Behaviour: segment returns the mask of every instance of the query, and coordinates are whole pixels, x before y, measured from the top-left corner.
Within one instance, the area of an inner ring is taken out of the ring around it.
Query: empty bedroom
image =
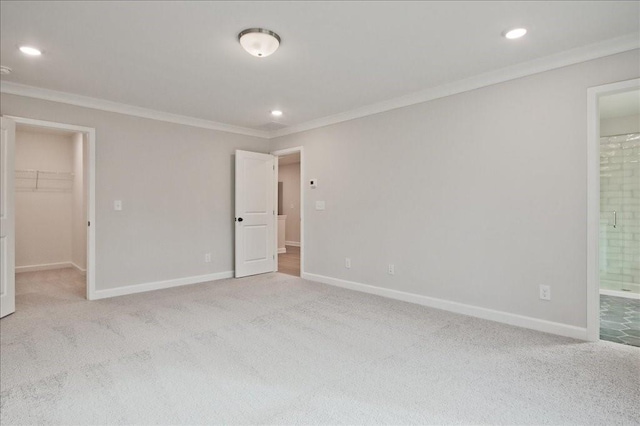
[[[0,425],[102,425],[307,424],[311,425],[572,424],[640,424],[640,1],[242,1],[0,1]]]

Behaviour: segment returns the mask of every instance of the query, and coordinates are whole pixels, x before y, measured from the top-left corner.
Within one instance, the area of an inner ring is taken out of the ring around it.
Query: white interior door
[[[15,240],[14,199],[14,160],[15,138],[15,123],[11,120],[1,117],[0,155],[0,318],[15,312]]]
[[[276,222],[274,194],[275,164],[273,155],[236,150],[235,177],[235,277],[241,277],[275,271],[275,228]]]

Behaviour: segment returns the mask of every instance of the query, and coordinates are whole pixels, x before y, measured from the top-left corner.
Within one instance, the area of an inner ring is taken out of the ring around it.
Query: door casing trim
[[[600,193],[600,134],[599,101],[600,97],[624,92],[640,88],[640,78],[587,88],[587,281],[586,285],[587,295],[587,341],[599,341],[600,317],[600,306],[599,247]]]
[[[96,132],[95,128],[62,123],[39,120],[24,117],[10,116],[5,116],[13,121],[17,124],[26,125],[36,127],[71,131],[82,133],[87,136],[87,164],[88,168],[87,175],[87,191],[86,195],[87,199],[87,220],[90,224],[87,231],[86,299],[94,301],[96,292],[96,224],[95,215],[96,189],[95,185],[96,179]]]

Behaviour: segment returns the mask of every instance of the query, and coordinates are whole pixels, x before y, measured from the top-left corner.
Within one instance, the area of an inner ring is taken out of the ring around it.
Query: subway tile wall
[[[600,269],[601,287],[616,290],[632,291],[640,294],[640,133],[605,137],[601,138],[600,168],[601,178]]]

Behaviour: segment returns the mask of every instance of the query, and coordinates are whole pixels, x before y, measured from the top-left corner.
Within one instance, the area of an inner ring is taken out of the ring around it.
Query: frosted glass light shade
[[[27,46],[21,46],[20,45],[19,50],[23,53],[30,56],[39,56],[43,53],[38,49],[33,47]]]
[[[242,31],[238,36],[240,44],[250,54],[257,57],[266,57],[274,53],[279,47],[281,39],[276,33],[269,30],[258,28],[253,28]]]
[[[508,39],[517,39],[524,36],[527,32],[528,31],[524,28],[517,28],[506,31],[505,30],[504,36]]]

